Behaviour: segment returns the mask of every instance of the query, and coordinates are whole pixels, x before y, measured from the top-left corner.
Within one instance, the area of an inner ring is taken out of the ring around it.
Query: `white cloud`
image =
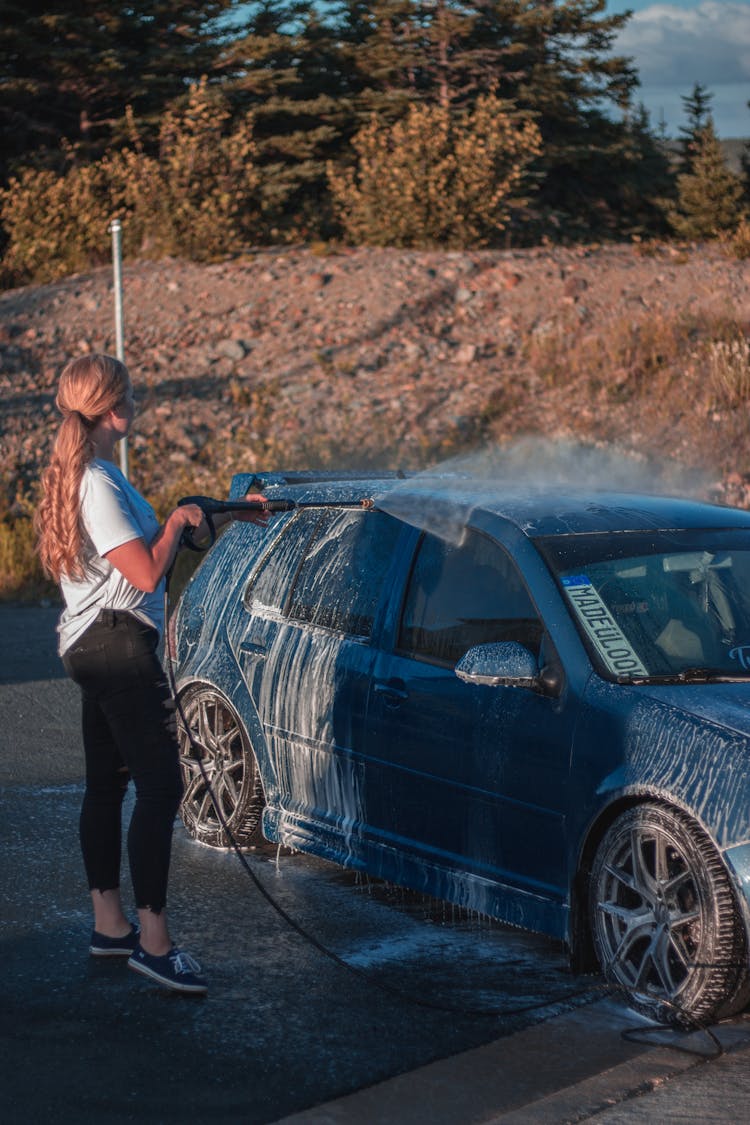
[[[679,85],[690,90],[695,82],[700,82],[710,87],[730,83],[750,82],[750,4],[736,0],[703,0],[696,7],[685,9],[669,3],[657,3],[634,14],[619,36],[616,45],[617,52],[633,57],[643,84]]]

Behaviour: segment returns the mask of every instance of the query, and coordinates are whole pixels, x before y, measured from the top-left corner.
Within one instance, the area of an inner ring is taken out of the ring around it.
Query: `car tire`
[[[197,684],[181,692],[178,713],[178,735],[184,791],[180,813],[189,834],[197,841],[211,847],[225,849],[235,843],[242,848],[252,847],[262,840],[261,821],[265,800],[255,755],[245,728],[236,711],[222,694],[210,685]]]
[[[597,956],[607,980],[625,992],[632,1007],[655,1021],[689,1027],[706,1024],[738,1012],[748,1000],[747,942],[745,929],[726,870],[714,846],[702,830],[681,811],[654,804],[642,804],[621,814],[608,829],[596,852],[589,880],[589,901],[591,928]]]

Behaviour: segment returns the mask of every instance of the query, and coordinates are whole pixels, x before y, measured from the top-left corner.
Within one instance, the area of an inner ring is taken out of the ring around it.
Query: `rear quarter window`
[[[293,590],[288,613],[291,618],[361,637],[369,637],[372,632],[375,614],[383,587],[390,571],[401,527],[397,520],[381,512],[329,509],[324,515],[307,547]]]
[[[290,587],[299,569],[304,552],[314,535],[324,515],[323,509],[301,509],[292,519],[261,560],[254,572],[245,590],[244,601],[246,608],[261,611],[266,608],[280,613],[288,599]]]

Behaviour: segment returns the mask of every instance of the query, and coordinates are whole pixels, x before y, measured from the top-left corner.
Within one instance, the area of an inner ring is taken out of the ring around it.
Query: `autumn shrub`
[[[0,601],[28,600],[55,596],[56,588],[44,575],[35,550],[36,536],[32,521],[35,499],[31,493],[23,493],[18,486],[12,468],[4,467],[0,472]]]
[[[132,217],[131,243],[156,255],[183,255],[198,261],[232,250],[252,231],[252,223],[258,217],[257,196],[259,176],[254,163],[255,149],[250,115],[246,115],[227,133],[231,113],[225,100],[208,89],[204,80],[191,88],[186,108],[169,110],[161,124],[159,159],[146,156],[131,119],[132,146],[110,156],[107,162],[115,207]]]
[[[8,247],[3,262],[3,273],[21,280],[49,281],[105,260],[108,251],[107,224],[111,212],[106,174],[100,163],[80,167],[72,166],[63,177],[46,170],[25,169],[10,181],[8,189],[0,193],[0,205],[3,225],[8,237]]]
[[[126,256],[145,252],[154,257],[172,255],[205,260],[230,251],[254,231],[258,182],[251,117],[246,115],[229,130],[230,111],[224,99],[210,90],[204,80],[191,87],[185,106],[168,111],[162,121],[158,157],[146,154],[130,114],[130,144],[90,165],[71,165],[62,177],[47,171],[24,169],[0,195],[0,213],[9,243],[3,262],[4,275],[24,280],[47,281],[107,261],[109,254],[108,224],[115,215],[123,221],[123,249]]]
[[[26,516],[0,518],[0,601],[23,601],[54,597],[57,589],[44,575],[35,552],[35,535],[31,518]]]
[[[491,94],[479,98],[473,110],[462,115],[448,106],[413,105],[402,120],[390,125],[375,117],[356,135],[352,143],[356,159],[352,167],[342,168],[329,164],[328,176],[334,207],[348,239],[355,243],[408,247],[485,245],[494,241],[507,224],[514,206],[522,205],[530,164],[541,151],[541,139],[536,125],[512,112],[507,104]]]

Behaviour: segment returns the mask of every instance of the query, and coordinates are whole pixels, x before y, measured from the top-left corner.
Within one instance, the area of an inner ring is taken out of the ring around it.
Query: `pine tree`
[[[14,165],[34,163],[60,166],[62,141],[76,148],[82,161],[100,155],[108,146],[125,138],[125,109],[130,103],[146,135],[158,136],[158,117],[170,101],[185,94],[187,83],[212,70],[220,45],[219,20],[237,6],[240,0],[203,0],[187,3],[177,0],[132,0],[124,5],[104,3],[100,0],[79,0],[74,4],[53,0],[0,0],[0,137],[5,162],[0,171],[0,183]]]
[[[605,14],[605,0],[544,0],[532,5],[514,3],[513,61],[521,76],[503,79],[498,90],[516,101],[519,107],[537,113],[544,143],[542,166],[544,174],[539,199],[542,220],[555,222],[562,238],[618,233],[622,223],[622,180],[633,170],[628,157],[633,144],[626,118],[638,80],[629,61],[612,53],[615,36],[628,17]],[[510,5],[496,2],[488,7],[504,13]]]
[[[373,5],[356,0],[336,0],[323,8],[312,0],[253,0],[243,6],[244,22],[238,34],[226,48],[223,61],[235,105],[253,110],[259,161],[264,171],[264,197],[269,221],[294,233],[329,232],[330,206],[326,169],[329,162],[345,159],[351,139],[376,113],[383,122],[393,123],[403,118],[414,101],[431,95],[430,74],[443,91],[443,104],[449,102],[449,51],[461,18],[444,0],[436,0],[439,32],[432,43],[429,3],[415,4],[413,0],[377,0]]]
[[[627,123],[613,119],[612,109],[627,110],[638,80],[629,61],[612,53],[615,35],[629,17],[606,14],[606,0],[416,0],[384,0],[372,6],[341,0],[336,13],[348,30],[364,26],[366,38],[357,53],[358,85],[368,112],[384,113],[389,121],[396,119],[416,99],[465,111],[483,94],[494,93],[536,119],[545,144],[539,161],[538,230],[555,221],[566,236],[595,228],[614,232],[622,222],[623,193],[617,176],[629,174],[632,143]],[[362,7],[369,9],[369,23],[362,19]]]
[[[674,230],[679,236],[689,239],[709,239],[736,228],[742,216],[741,204],[743,189],[740,178],[730,171],[714,129],[711,116],[695,138],[690,171],[680,174],[677,179],[678,198],[676,207],[670,214],[670,221]]]
[[[363,27],[359,3],[340,0],[337,11],[343,36],[352,48],[352,62],[356,72],[360,89],[368,93],[368,111],[385,112],[385,117],[392,117],[394,108],[400,107],[402,115],[416,101],[426,101],[444,108],[463,104],[469,96],[488,92],[494,83],[477,81],[472,65],[478,52],[470,45],[477,18],[476,5],[458,0],[381,0],[370,6],[368,25]],[[365,34],[358,47],[357,39],[364,29]]]
[[[671,164],[668,144],[665,138],[652,130],[648,112],[642,102],[626,119],[628,143],[620,155],[619,162],[612,170],[615,181],[619,188],[619,209],[624,229],[632,236],[665,235],[669,233],[668,211],[674,204],[676,193],[675,177]]]
[[[261,0],[243,5],[243,21],[222,54],[221,66],[226,77],[225,89],[239,111],[253,111],[258,165],[261,169],[264,218],[272,236],[306,237],[330,232],[330,204],[326,183],[326,162],[337,156],[357,126],[352,100],[353,92],[346,44],[342,44],[329,22],[322,18],[313,0]]]
[[[685,95],[681,97],[685,114],[687,118],[687,124],[679,128],[679,171],[683,173],[691,172],[700,135],[711,119],[711,103],[714,95],[703,84],[696,82],[690,95]]]
[[[326,220],[328,199],[325,171],[328,162],[347,164],[352,138],[375,114],[388,125],[403,119],[415,101],[450,108],[452,113],[467,114],[479,97],[492,93],[536,119],[545,142],[538,166],[540,181],[537,232],[556,221],[565,238],[592,231],[616,233],[632,226],[624,210],[635,189],[621,178],[637,176],[632,155],[637,143],[626,120],[615,120],[611,110],[628,110],[637,80],[629,61],[612,53],[615,36],[628,17],[606,13],[606,0],[386,0],[335,0],[323,7],[304,0],[263,0],[245,5],[246,24],[226,54],[235,102],[254,111],[260,162],[264,166],[268,210],[287,220],[307,208],[307,229]]]
[[[750,207],[750,140],[744,146],[740,159],[741,164],[744,199],[747,206]],[[750,110],[750,101],[746,104]]]

